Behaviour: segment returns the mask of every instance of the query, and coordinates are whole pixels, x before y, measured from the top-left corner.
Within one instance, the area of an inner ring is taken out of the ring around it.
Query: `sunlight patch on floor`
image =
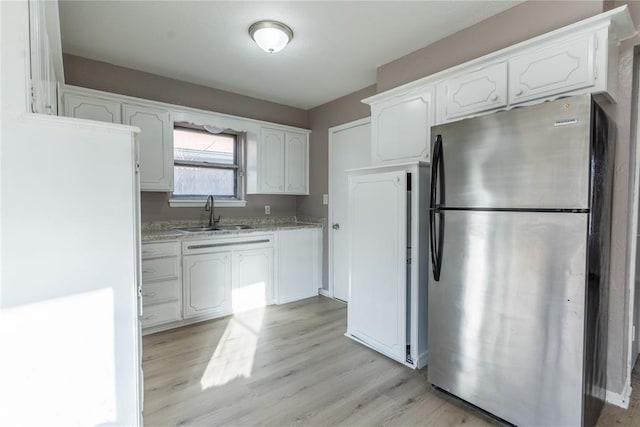
[[[253,310],[234,315],[230,320],[204,372],[200,382],[202,391],[212,387],[224,385],[238,378],[250,378],[252,370],[260,332],[264,316],[264,307]]]
[[[232,296],[233,311],[235,313],[266,306],[266,284],[264,281],[260,281],[232,289]]]

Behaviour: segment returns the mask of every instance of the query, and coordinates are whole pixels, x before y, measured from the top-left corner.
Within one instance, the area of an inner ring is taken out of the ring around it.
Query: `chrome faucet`
[[[205,211],[210,212],[209,219],[209,226],[211,227],[216,225],[220,220],[220,216],[219,215],[216,219],[214,213],[214,199],[213,195],[209,195],[207,198],[205,206]]]

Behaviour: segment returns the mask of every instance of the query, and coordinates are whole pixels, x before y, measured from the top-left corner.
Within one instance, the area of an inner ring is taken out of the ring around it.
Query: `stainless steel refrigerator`
[[[432,384],[508,422],[523,426],[594,426],[603,404],[606,387],[607,312],[612,180],[614,152],[614,128],[600,106],[588,94],[433,127],[431,198],[429,217],[431,228],[430,256],[432,265],[428,313],[428,378]]]

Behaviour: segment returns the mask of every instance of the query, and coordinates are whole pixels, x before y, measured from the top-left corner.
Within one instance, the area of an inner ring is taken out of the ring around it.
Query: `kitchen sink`
[[[251,229],[255,228],[253,226],[245,225],[222,225],[218,226],[203,226],[185,227],[175,228],[175,230],[186,232],[195,232],[216,231],[221,231],[238,230]]]
[[[217,226],[215,227],[219,230],[238,230],[251,229],[255,228],[254,226],[246,225],[226,225],[224,226]]]

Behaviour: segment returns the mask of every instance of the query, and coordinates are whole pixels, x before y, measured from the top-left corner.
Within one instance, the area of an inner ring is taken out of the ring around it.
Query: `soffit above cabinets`
[[[63,52],[75,55],[304,109],[311,108],[375,83],[377,67],[389,62],[519,4],[521,0],[493,1],[306,1],[302,2],[188,1],[146,1],[60,1],[60,16]],[[284,50],[276,54],[267,54],[257,47],[246,31],[252,23],[264,19],[272,19],[284,22],[294,30],[293,40]]]

